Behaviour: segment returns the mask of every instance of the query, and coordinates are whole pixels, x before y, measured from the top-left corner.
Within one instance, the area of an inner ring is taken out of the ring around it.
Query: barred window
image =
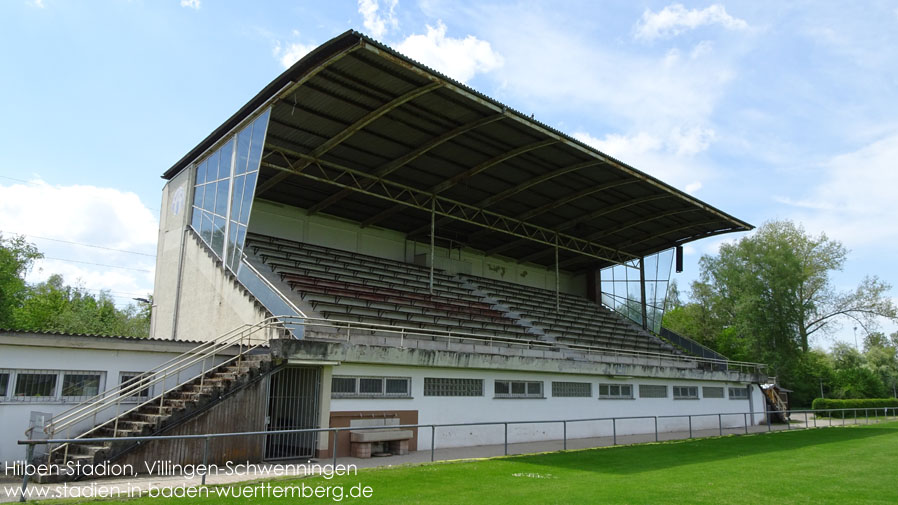
[[[410,398],[410,387],[411,379],[407,377],[362,377],[332,376],[331,398]]]
[[[704,398],[724,398],[724,392],[725,392],[723,387],[717,387],[705,386],[702,390],[702,394]]]
[[[495,394],[495,398],[543,398],[543,383],[540,381],[524,381],[496,380],[494,384]]]
[[[0,372],[0,400],[5,399],[7,395],[7,392],[10,374],[4,371],[5,372]]]
[[[100,383],[102,375],[96,372],[94,373],[65,373],[63,376],[62,391],[61,396],[70,399],[86,399],[94,396],[99,393]]]
[[[698,399],[698,386],[673,386],[673,395],[674,399]]]
[[[640,398],[668,398],[668,390],[666,385],[656,385],[641,384],[639,387],[639,394]]]
[[[138,382],[146,378],[145,374],[138,372],[120,372],[120,384],[122,389],[131,388],[138,384]],[[129,393],[125,398],[129,400],[137,400],[149,398],[150,388],[146,387],[138,390],[136,388],[128,389]]]
[[[633,399],[632,385],[628,384],[599,384],[599,399]]]
[[[55,399],[58,373],[40,373],[18,372],[16,377],[15,392],[15,397],[20,398],[40,398]]]
[[[430,378],[426,377],[424,380],[424,396],[441,396],[448,397],[452,396],[461,397],[470,397],[483,396],[483,379],[451,378]]]
[[[572,382],[552,381],[552,397],[591,397],[591,383],[585,382]]]
[[[736,400],[743,400],[748,399],[748,389],[745,387],[738,388],[740,387],[729,387],[729,398]]]

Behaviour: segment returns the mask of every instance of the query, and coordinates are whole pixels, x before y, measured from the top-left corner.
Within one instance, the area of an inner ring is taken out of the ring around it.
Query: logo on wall
[[[184,185],[183,185],[178,188],[174,191],[172,198],[171,207],[171,211],[174,216],[178,216],[183,209],[185,205],[186,197],[186,193]]]

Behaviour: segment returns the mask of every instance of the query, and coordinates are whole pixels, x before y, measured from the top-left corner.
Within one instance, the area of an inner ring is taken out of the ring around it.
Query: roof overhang
[[[438,240],[549,266],[558,259],[563,268],[574,271],[624,262],[705,237],[750,230],[752,226],[424,66],[359,33],[350,30],[315,49],[272,82],[162,176],[172,178],[260,108],[271,105],[272,109],[256,197],[348,219],[366,226],[379,226],[403,232],[411,239],[427,240],[433,223]]]

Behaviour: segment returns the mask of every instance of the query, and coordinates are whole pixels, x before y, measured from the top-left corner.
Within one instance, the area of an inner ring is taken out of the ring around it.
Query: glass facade
[[[641,290],[640,283],[641,279],[638,261],[634,260],[626,263],[602,269],[601,276],[602,303],[637,323],[642,325]],[[660,332],[664,308],[674,256],[674,248],[644,258],[646,309],[646,328],[656,333]]]
[[[232,271],[236,271],[241,258],[253,198],[257,181],[270,111],[269,108],[230,138],[220,147],[197,164],[191,222],[192,227]]]

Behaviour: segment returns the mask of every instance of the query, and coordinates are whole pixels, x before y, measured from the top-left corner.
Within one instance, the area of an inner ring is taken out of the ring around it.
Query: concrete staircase
[[[144,402],[134,409],[99,424],[76,438],[85,440],[111,438],[122,439],[114,442],[99,440],[95,443],[68,443],[54,447],[40,462],[71,468],[86,468],[111,462],[138,446],[139,442],[127,443],[130,437],[163,435],[167,431],[227,398],[230,394],[273,370],[270,353],[260,353],[241,355],[242,359],[213,368],[200,377],[188,381],[168,392],[162,397]],[[58,475],[46,474],[37,476],[37,482],[50,482],[64,480],[77,480],[79,475]]]

